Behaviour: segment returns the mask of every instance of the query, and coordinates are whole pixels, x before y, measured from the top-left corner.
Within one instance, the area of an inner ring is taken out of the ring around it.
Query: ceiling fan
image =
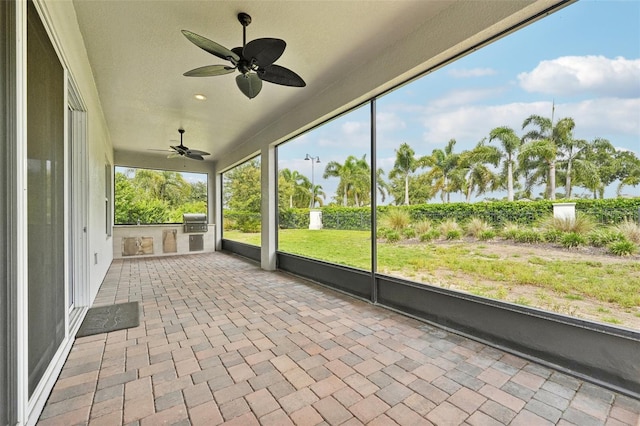
[[[171,158],[184,157],[196,160],[204,160],[203,156],[211,155],[207,152],[191,149],[183,145],[183,134],[185,133],[185,129],[179,128],[178,131],[180,134],[180,145],[175,146],[170,144],[170,148],[175,152],[170,153],[167,158]]]
[[[202,77],[222,75],[230,73],[237,69],[240,73],[235,79],[238,87],[244,95],[251,99],[258,95],[262,87],[262,80],[276,84],[297,87],[303,87],[307,84],[298,74],[284,67],[273,64],[283,54],[286,44],[284,40],[273,38],[260,38],[246,43],[246,27],[252,22],[251,16],[245,13],[239,13],[237,17],[243,28],[243,47],[235,47],[230,50],[213,41],[187,30],[181,30],[185,37],[197,46],[219,58],[230,61],[232,65],[210,65],[201,67],[185,72],[183,76],[196,77]]]

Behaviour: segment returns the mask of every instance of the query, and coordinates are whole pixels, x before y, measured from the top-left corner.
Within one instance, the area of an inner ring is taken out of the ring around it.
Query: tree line
[[[532,114],[523,121],[520,137],[513,128],[502,126],[494,128],[471,149],[456,152],[456,139],[451,139],[441,148],[433,149],[430,154],[418,155],[408,142],[402,143],[395,151],[395,160],[386,180],[384,170],[378,168],[374,174],[375,187],[383,204],[389,198],[394,205],[424,204],[438,197],[442,203],[450,202],[452,194],[462,194],[466,201],[496,191],[506,191],[503,200],[575,198],[576,187],[587,189],[590,198],[604,198],[605,189],[617,181],[617,194],[621,195],[625,187],[634,187],[640,184],[640,159],[631,151],[616,149],[610,141],[602,138],[586,141],[574,137],[575,121],[568,117],[557,120]],[[206,183],[189,184],[177,172],[131,169],[125,174],[116,172],[116,223],[150,223],[181,222],[183,213],[206,212]],[[371,168],[365,156],[350,155],[343,162],[331,161],[325,165],[323,179],[338,179],[336,192],[328,205],[360,207],[371,205]],[[223,205],[225,209],[248,212],[259,212],[261,195],[260,160],[255,158],[223,174]],[[279,171],[278,180],[279,208],[311,208],[327,204],[327,196],[323,188],[298,171],[285,168]],[[542,194],[534,194],[534,189],[544,187]]]
[[[125,224],[182,223],[184,213],[207,213],[207,184],[203,182],[190,183],[178,172],[141,169],[127,169],[125,173],[115,172],[115,224]]]
[[[575,121],[569,117],[558,120],[531,114],[522,124],[522,136],[508,126],[496,127],[472,149],[455,152],[456,139],[449,140],[443,148],[434,149],[430,154],[419,156],[408,143],[403,143],[395,150],[396,158],[386,182],[383,169],[376,170],[376,188],[383,202],[389,196],[396,205],[422,204],[438,197],[443,204],[450,202],[452,194],[461,193],[468,203],[475,197],[495,191],[506,191],[505,200],[575,198],[575,187],[587,189],[590,197],[603,199],[606,187],[618,181],[617,194],[621,195],[625,187],[640,185],[640,159],[631,151],[616,149],[610,141],[600,138],[589,141],[574,138]],[[332,161],[326,165],[323,178],[338,178],[339,182],[334,199],[329,203],[342,206],[365,206],[370,204],[371,170],[365,157],[348,156],[344,163]],[[299,208],[324,205],[325,195],[321,185],[312,185],[307,177],[296,171],[282,169],[279,178],[280,207]],[[541,194],[534,194],[534,189],[541,186],[545,188]]]

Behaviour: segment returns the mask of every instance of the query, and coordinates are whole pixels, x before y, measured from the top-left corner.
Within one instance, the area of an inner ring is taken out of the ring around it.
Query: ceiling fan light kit
[[[237,17],[243,28],[243,47],[235,47],[230,50],[211,40],[187,30],[182,30],[183,35],[196,46],[221,59],[229,61],[232,65],[210,65],[196,68],[182,74],[189,77],[203,77],[223,75],[237,70],[241,73],[236,78],[236,83],[241,92],[251,100],[260,93],[263,81],[285,86],[298,87],[306,86],[305,81],[296,73],[284,67],[273,64],[284,52],[287,43],[283,40],[274,38],[259,38],[246,43],[246,28],[251,22],[251,16],[242,12]]]

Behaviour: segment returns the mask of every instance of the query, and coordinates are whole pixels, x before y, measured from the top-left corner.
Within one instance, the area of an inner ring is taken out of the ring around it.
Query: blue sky
[[[633,151],[640,157],[640,1],[600,1],[582,0],[388,94],[377,101],[377,121],[378,165],[388,173],[395,159],[394,149],[404,142],[409,143],[418,156],[430,154],[434,148],[443,148],[449,139],[456,139],[455,152],[470,149],[494,127],[505,125],[512,127],[520,137],[523,133],[522,122],[533,113],[550,118],[555,103],[554,121],[568,116],[575,120],[574,137],[591,141],[599,137],[608,139],[616,147]],[[320,157],[322,163],[315,165],[315,182],[322,185],[330,202],[337,185],[337,179],[322,180],[324,165],[333,160],[342,163],[349,154],[370,158],[368,112],[366,107],[332,121],[281,146],[278,153],[279,167],[292,169],[311,177],[311,162],[302,160],[306,153]],[[624,193],[640,196],[640,187],[627,187]],[[616,188],[610,188],[605,196],[613,196]],[[451,201],[462,201],[462,195],[455,195]],[[502,193],[493,193],[488,196],[501,197]],[[577,188],[579,194],[587,191]]]

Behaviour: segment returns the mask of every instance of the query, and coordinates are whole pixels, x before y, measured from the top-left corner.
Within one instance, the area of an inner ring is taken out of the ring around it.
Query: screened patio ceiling
[[[256,152],[262,145],[282,141],[308,127],[496,38],[504,35],[517,26],[543,16],[553,7],[570,2],[556,1],[354,1],[317,2],[163,1],[76,1],[74,7],[116,153],[134,152],[149,157],[166,155],[156,149],[167,149],[179,139],[178,128],[185,128],[184,145],[211,153],[206,159],[220,169]],[[246,28],[247,41],[263,37],[282,38],[288,45],[276,64],[295,71],[306,81],[306,87],[287,87],[266,82],[257,98],[249,99],[239,91],[234,80],[237,73],[205,78],[184,77],[183,73],[194,68],[225,62],[192,44],[180,31],[185,29],[206,37],[229,49],[242,45],[242,26],[236,17],[241,11],[250,14],[253,22]],[[193,98],[196,93],[207,97],[204,101]]]

